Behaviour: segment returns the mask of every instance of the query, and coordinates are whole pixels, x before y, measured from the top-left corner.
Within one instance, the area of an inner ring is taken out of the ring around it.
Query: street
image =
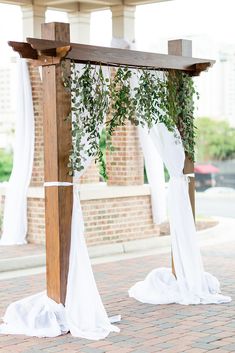
[[[204,192],[197,192],[196,195],[196,214],[199,216],[211,216],[226,217],[230,217],[235,218],[235,195],[231,194],[208,195]]]

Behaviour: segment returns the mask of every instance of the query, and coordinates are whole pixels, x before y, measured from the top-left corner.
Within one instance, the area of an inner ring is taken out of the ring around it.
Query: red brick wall
[[[28,198],[28,233],[27,238],[28,242],[36,244],[44,244],[45,242],[45,212],[44,199],[36,198]]]
[[[158,227],[154,227],[152,223],[150,200],[149,195],[145,196],[135,196],[82,201],[86,231],[87,244],[94,245],[112,243],[145,238],[158,234]],[[113,144],[117,149],[111,153],[107,152],[107,169],[109,177],[108,184],[113,185],[139,185],[143,184],[143,158],[140,148],[137,129],[128,122],[126,126],[118,128],[114,134],[113,139]],[[33,170],[31,186],[42,186],[44,180],[43,129],[43,108],[42,85],[39,73],[39,69],[30,66],[30,72],[35,118],[35,150]],[[44,199],[40,198],[28,198],[28,238],[29,242],[38,243],[45,243],[44,208]],[[82,178],[81,183],[95,183],[99,182],[99,177],[98,166],[93,162]]]
[[[42,84],[39,72],[39,68],[37,66],[36,68],[29,64],[29,70],[31,82],[32,90],[32,94],[34,110],[35,124],[35,138],[34,159],[31,183],[32,186],[42,186],[44,179],[44,157],[43,128],[43,107],[42,98],[43,100],[42,93]]]
[[[42,186],[44,181],[44,154],[43,131],[43,104],[42,83],[39,72],[39,68],[37,66],[36,68],[29,64],[29,70],[31,82],[35,121],[35,140],[34,159],[32,175],[31,182],[31,186]],[[93,162],[84,175],[81,179],[81,183],[90,183],[99,182],[99,172],[98,165]]]
[[[144,181],[144,167],[143,156],[141,151],[140,146],[137,128],[128,122],[126,126],[118,127],[114,133],[112,137],[112,143],[115,149],[113,152],[107,151],[106,155],[108,180],[108,185],[142,185]]]
[[[98,183],[100,180],[99,169],[99,165],[93,161],[90,166],[89,166],[87,170],[82,177],[81,177],[79,182],[83,184],[86,183]]]
[[[82,203],[83,214],[84,216],[86,241],[88,245],[96,245],[121,242],[139,239],[148,238],[155,235],[159,235],[159,228],[152,223],[150,197],[148,196],[134,196],[136,197],[117,198],[96,200],[84,201]]]
[[[159,235],[159,227],[152,224],[150,197],[149,195],[142,196],[124,197],[95,200],[86,200],[81,202],[83,211],[85,226],[85,232],[86,240],[88,245],[97,245],[121,242],[152,237],[152,236]],[[44,209],[44,199],[30,198],[32,199],[28,199],[28,241],[34,243],[41,244],[45,242]]]

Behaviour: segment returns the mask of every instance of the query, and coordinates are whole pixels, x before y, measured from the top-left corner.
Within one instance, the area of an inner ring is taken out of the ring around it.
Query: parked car
[[[211,164],[197,164],[199,165],[195,165],[194,169],[195,175],[195,187],[197,191],[204,191],[209,188],[211,187],[215,187],[216,185],[216,181],[215,176],[218,172],[219,174],[219,169]]]

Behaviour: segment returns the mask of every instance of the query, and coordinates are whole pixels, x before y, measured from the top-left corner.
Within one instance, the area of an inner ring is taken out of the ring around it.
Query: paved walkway
[[[25,256],[30,256],[35,255],[44,254],[45,250],[45,247],[42,245],[29,244],[25,244],[26,245],[1,246],[0,247],[0,258],[1,260]]]
[[[120,334],[114,333],[110,334],[106,339],[97,342],[73,337],[69,334],[55,338],[31,338],[23,336],[0,336],[0,353],[50,353],[54,352],[67,353],[148,353],[152,352],[177,353],[185,352],[190,353],[201,353],[205,352],[220,353],[235,352],[235,300],[228,304],[214,305],[183,306],[179,305],[161,305],[157,306],[142,304],[128,297],[127,290],[135,282],[142,279],[152,268],[170,265],[170,254],[158,254],[96,265],[94,267],[95,274],[98,286],[109,315],[122,314],[122,321],[118,324],[121,330]],[[235,241],[203,248],[203,257],[206,270],[217,276],[221,280],[223,294],[234,296],[235,287]],[[39,274],[0,281],[0,317],[4,314],[6,306],[11,302],[45,289],[45,274]]]

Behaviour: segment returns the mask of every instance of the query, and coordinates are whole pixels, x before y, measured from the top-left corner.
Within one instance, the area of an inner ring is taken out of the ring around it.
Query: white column
[[[22,5],[21,8],[22,12],[23,28],[23,40],[27,39],[26,38],[26,37],[30,37],[41,38],[41,24],[45,22],[45,16],[46,8],[45,6],[35,5]]]
[[[117,6],[113,6],[111,7],[112,15],[112,34],[113,38],[121,39],[125,39],[131,43],[135,41],[135,11],[136,7],[134,6],[118,5]]]
[[[72,12],[68,13],[69,20],[70,26],[70,34],[71,42],[79,43],[84,44],[89,44],[90,42],[90,13],[78,11],[74,11],[76,12]]]

